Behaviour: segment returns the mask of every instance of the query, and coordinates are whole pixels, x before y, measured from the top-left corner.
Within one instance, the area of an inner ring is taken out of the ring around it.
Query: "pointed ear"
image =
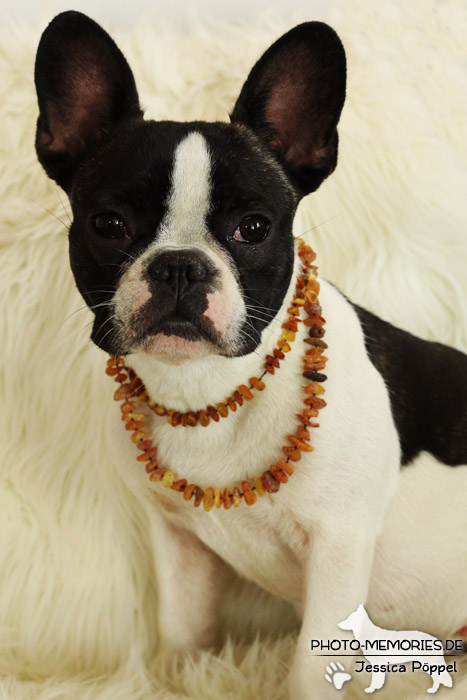
[[[318,22],[310,22],[299,25],[284,35],[270,47],[253,68],[242,90],[231,116],[232,122],[245,124],[257,134],[278,156],[302,195],[314,191],[336,166],[338,137],[336,128],[345,98],[346,70],[345,52],[338,36],[328,25]]]
[[[123,55],[108,34],[90,18],[78,12],[70,11],[56,16],[42,35],[38,49],[35,66],[35,79],[40,113],[37,125],[36,148],[39,160],[49,176],[66,190],[69,186],[74,168],[81,158],[120,122],[129,116],[142,116],[133,75]]]

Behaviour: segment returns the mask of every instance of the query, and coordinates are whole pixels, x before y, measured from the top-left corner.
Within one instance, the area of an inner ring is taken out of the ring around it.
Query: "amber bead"
[[[254,387],[253,388],[259,391],[263,391],[265,387],[266,386],[264,382],[260,380],[256,377],[251,377],[249,380],[250,384]]]
[[[253,395],[249,388],[245,385],[241,384],[243,385],[239,385],[238,389],[241,394],[246,400],[249,400],[253,399]]]
[[[315,325],[311,327],[310,328],[308,333],[309,337],[312,337],[321,338],[324,334],[324,328]]]
[[[261,478],[264,490],[270,493],[274,493],[278,491],[280,487],[280,484],[271,472],[272,471],[268,471],[264,472]]]
[[[182,491],[186,488],[187,480],[185,479],[179,479],[172,484],[171,488],[176,491]]]
[[[233,497],[231,492],[226,488],[225,487],[222,497],[223,504],[225,509],[227,510],[232,506],[233,502]]]
[[[114,381],[118,383],[122,383],[126,381],[128,377],[127,376],[125,373],[122,372],[118,374],[117,375],[114,379]]]
[[[287,440],[301,450],[306,452],[310,452],[314,450],[313,449],[308,443],[303,440],[299,439],[296,435],[287,435]]]
[[[141,413],[130,412],[126,412],[128,413],[122,414],[122,420],[129,422],[132,421],[141,421],[145,419],[145,415]]]
[[[270,374],[274,374],[275,372],[274,368],[269,364],[269,363],[265,365],[265,367],[266,371],[270,373]]]
[[[302,424],[306,426],[311,426],[312,424],[309,419],[309,418],[305,416],[302,414],[296,414]]]
[[[140,430],[137,430],[137,431],[133,433],[130,437],[130,438],[133,443],[137,443],[144,440],[147,436],[145,432]]]
[[[289,342],[290,342],[295,340],[295,333],[293,332],[294,331],[284,330],[281,337],[284,341]]]
[[[153,444],[151,440],[145,440],[138,443],[137,446],[138,449],[144,451],[152,448]]]
[[[288,476],[276,465],[271,465],[270,470],[272,474],[277,481],[281,483],[286,483],[288,480]]]
[[[210,419],[206,412],[207,411],[201,410],[199,413],[199,421],[202,426],[206,426],[210,423]]]
[[[198,486],[195,486],[194,493],[194,506],[197,507],[199,506],[203,499],[204,493],[203,489]]]
[[[310,358],[315,360],[319,358],[323,353],[323,348],[319,347],[313,347],[305,351],[305,358],[310,359]]]
[[[304,377],[313,381],[319,382],[323,382],[327,379],[326,375],[315,371],[307,370],[302,373]]]
[[[216,508],[220,508],[222,504],[222,497],[220,489],[215,489],[214,502],[214,504]]]
[[[132,420],[127,422],[125,426],[126,430],[136,430],[144,427],[145,423],[144,421],[136,421]]]
[[[262,497],[266,492],[263,486],[263,485],[262,481],[260,477],[254,477],[254,482],[256,493],[259,497]]]
[[[198,420],[196,415],[194,412],[190,412],[186,414],[186,423],[188,426],[195,427],[197,424]]]
[[[289,476],[290,476],[294,473],[294,469],[292,465],[284,459],[280,459],[275,465],[279,468]]]
[[[219,415],[217,411],[214,406],[210,405],[208,405],[206,409],[208,415],[216,422],[220,421],[219,420]]]
[[[216,407],[218,412],[221,417],[227,417],[229,413],[228,410],[227,406],[223,403],[218,403]]]
[[[267,355],[266,358],[266,362],[272,366],[279,369],[280,365],[279,361],[275,356],[271,355]]]
[[[304,245],[299,251],[299,255],[302,261],[304,262],[311,263],[315,260],[316,256],[315,252],[308,246]]]
[[[312,408],[307,408],[303,410],[303,415],[304,415],[309,418],[312,417],[318,417],[318,413],[319,413],[316,409]]]
[[[120,370],[119,368],[111,366],[108,366],[105,371],[107,375],[112,376],[119,374]]]
[[[242,486],[243,496],[248,506],[252,505],[258,500],[248,481],[242,481]]]
[[[301,451],[295,446],[284,446],[282,449],[285,455],[292,461],[296,462],[300,460],[301,458]]]
[[[171,487],[174,481],[174,476],[172,471],[171,470],[167,470],[163,476],[162,478],[162,482],[164,486],[164,487],[169,488]]]
[[[156,404],[154,407],[154,411],[157,415],[162,416],[166,415],[167,413],[167,409],[162,405]]]
[[[319,410],[323,408],[327,405],[325,400],[317,396],[313,396],[312,399],[312,404],[313,408],[315,408]]]
[[[153,447],[153,448],[143,452],[143,453],[137,456],[137,461],[138,461],[142,462],[151,460],[156,454],[157,452],[157,447]]]
[[[284,359],[285,358],[285,354],[280,350],[277,348],[275,348],[273,352],[274,356],[280,360]]]
[[[166,468],[161,467],[155,469],[150,473],[149,480],[152,481],[160,481],[163,477],[167,470]]]
[[[328,347],[327,343],[320,338],[318,337],[309,337],[303,340],[308,345],[320,347],[324,349],[327,349]]]
[[[121,410],[122,414],[125,414],[133,411],[133,409],[137,407],[137,406],[136,402],[132,401],[125,401],[121,406]]]
[[[181,416],[179,412],[173,411],[169,411],[168,414],[168,420],[170,424],[174,427],[177,427],[181,422]]]
[[[187,414],[183,413],[181,414],[180,415],[180,424],[182,427],[186,427],[187,425]]]
[[[234,487],[232,495],[233,500],[233,504],[235,508],[238,508],[241,502],[242,498],[242,496],[238,488],[239,487]]]
[[[315,382],[310,382],[310,383],[306,385],[303,389],[305,393],[305,394],[313,396],[316,394],[316,387],[320,385]]]
[[[193,495],[196,486],[195,484],[191,484],[186,486],[183,492],[183,497],[186,501],[190,500]]]
[[[130,396],[132,392],[131,391],[129,384],[122,384],[114,393],[114,400],[118,401],[123,399],[126,397]]]
[[[236,390],[233,395],[235,400],[238,404],[240,406],[244,405],[243,404],[243,398],[241,394],[238,390]]]
[[[300,312],[299,308],[295,307],[292,306],[287,309],[287,311],[290,315],[299,317]]]
[[[227,399],[227,403],[230,409],[234,412],[237,410],[237,405],[233,397],[228,397]]]
[[[150,473],[156,470],[157,467],[158,469],[158,463],[156,459],[153,459],[145,465],[145,469],[147,473]]]
[[[294,321],[287,321],[280,326],[285,329],[294,333],[298,332],[298,322]]]
[[[323,358],[319,360],[315,360],[311,357],[310,360],[306,360],[304,361],[304,365],[307,370],[317,371],[325,368],[327,358]]]
[[[203,500],[203,506],[205,511],[207,512],[211,510],[214,505],[214,490],[212,487],[208,487],[204,493]]]
[[[309,440],[310,438],[310,433],[308,429],[303,425],[297,429],[296,434],[299,439],[305,440]]]
[[[313,396],[309,396],[304,400],[304,404],[311,409],[314,408],[313,401],[314,397]]]

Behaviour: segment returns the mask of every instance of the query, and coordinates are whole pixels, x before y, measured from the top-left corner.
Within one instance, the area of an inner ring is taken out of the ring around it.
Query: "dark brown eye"
[[[263,241],[269,233],[270,226],[270,222],[265,219],[263,216],[253,215],[244,218],[233,234],[234,239],[241,242],[252,243],[257,243]]]
[[[94,219],[94,227],[96,232],[101,236],[112,239],[116,239],[124,237],[127,233],[126,225],[122,218],[117,214],[113,212],[106,212],[96,216]]]

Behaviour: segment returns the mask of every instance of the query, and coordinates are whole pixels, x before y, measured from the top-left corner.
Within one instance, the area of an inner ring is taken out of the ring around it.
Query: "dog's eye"
[[[128,234],[125,223],[119,215],[113,212],[106,212],[96,216],[94,219],[94,228],[98,234],[104,237],[114,239],[121,238]]]
[[[264,217],[257,215],[245,217],[233,234],[233,238],[238,241],[249,243],[255,243],[263,241],[269,233],[270,223]]]

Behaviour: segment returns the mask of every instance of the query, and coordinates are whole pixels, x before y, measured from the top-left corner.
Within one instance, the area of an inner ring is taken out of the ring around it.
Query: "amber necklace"
[[[311,452],[309,428],[319,426],[310,420],[317,417],[320,409],[327,404],[320,396],[325,392],[321,384],[327,377],[321,373],[327,359],[322,353],[327,346],[323,340],[325,323],[318,298],[319,284],[316,278],[316,267],[312,264],[316,256],[312,249],[300,241],[298,253],[302,268],[296,286],[294,297],[288,310],[289,319],[281,326],[285,329],[272,354],[266,357],[265,372],[259,377],[250,377],[249,386],[243,384],[224,402],[197,412],[179,413],[158,404],[150,399],[143,383],[133,370],[125,366],[124,357],[111,356],[107,363],[106,373],[111,375],[120,386],[114,393],[114,399],[122,402],[121,410],[126,429],[132,432],[130,438],[142,453],[136,458],[140,462],[145,462],[150,481],[161,481],[163,485],[181,493],[186,501],[193,499],[195,508],[203,502],[204,511],[209,511],[214,506],[229,509],[232,505],[238,508],[243,498],[248,505],[254,505],[258,496],[279,491],[280,483],[286,483],[295,470],[291,463],[300,460],[302,451]],[[253,396],[251,389],[262,391],[265,387],[262,377],[268,372],[272,374],[290,349],[300,322],[308,328],[308,336],[304,341],[308,347],[303,356],[303,376],[310,382],[304,386],[304,409],[297,416],[299,423],[295,434],[287,435],[288,444],[282,447],[284,457],[280,459],[261,475],[251,480],[242,480],[240,489],[237,485],[233,489],[208,487],[204,490],[199,486],[182,478],[176,480],[172,470],[159,465],[157,458],[157,447],[145,432],[146,415],[138,412],[138,402],[145,404],[159,415],[167,415],[172,426],[207,426],[211,419],[217,422],[242,405],[244,400],[251,400]],[[302,308],[307,317],[300,318]]]

